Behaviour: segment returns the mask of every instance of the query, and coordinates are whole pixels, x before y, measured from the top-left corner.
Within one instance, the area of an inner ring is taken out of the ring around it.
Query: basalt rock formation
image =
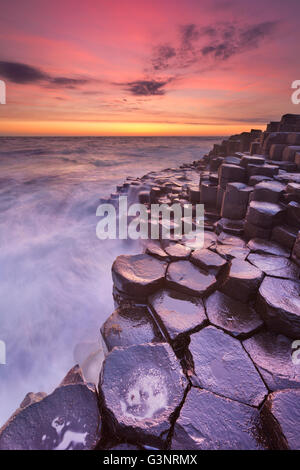
[[[254,129],[224,140],[198,161],[158,172],[153,171],[141,178],[128,178],[106,202],[116,205],[118,195],[127,195],[130,202],[142,202],[150,215],[152,204],[178,204],[182,209],[188,202],[194,206],[192,223],[183,214],[181,222],[189,224],[192,231],[196,225],[196,203],[204,204],[203,223],[204,237],[177,235],[178,222],[161,220],[153,222],[159,230],[159,239],[145,241],[137,247],[137,255],[117,257],[112,269],[116,309],[101,328],[107,351],[96,392],[73,371],[66,384],[60,386],[50,396],[32,395],[0,431],[0,448],[56,448],[69,442],[69,448],[130,449],[150,446],[162,449],[300,449],[300,361],[294,353],[300,342],[300,262],[300,115],[284,115],[280,122],[270,122],[265,132]],[[162,239],[162,226],[170,227],[169,240]],[[80,442],[71,436],[80,432]]]

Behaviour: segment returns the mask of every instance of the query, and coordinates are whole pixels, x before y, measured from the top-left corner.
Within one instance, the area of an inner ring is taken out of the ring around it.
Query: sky
[[[279,119],[285,113],[300,113],[300,106],[291,103],[291,83],[300,78],[299,29],[300,1],[294,0],[120,0],[0,0],[0,79],[6,83],[6,105],[0,105],[0,135],[227,135],[253,128],[264,129],[267,121]]]

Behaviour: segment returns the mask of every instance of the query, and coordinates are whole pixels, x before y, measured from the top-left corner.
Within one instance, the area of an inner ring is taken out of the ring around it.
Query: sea
[[[222,138],[209,137],[0,137],[0,340],[6,347],[5,364],[0,364],[0,426],[5,422],[22,401],[27,392],[51,392],[61,381],[73,364],[84,362],[85,357],[101,348],[100,327],[114,309],[112,293],[111,265],[119,254],[137,253],[137,244],[119,240],[101,241],[96,237],[96,210],[101,198],[109,196],[128,176],[138,177],[150,172],[198,160]]]

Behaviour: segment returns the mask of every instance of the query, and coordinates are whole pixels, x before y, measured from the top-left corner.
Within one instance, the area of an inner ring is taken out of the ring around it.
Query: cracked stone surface
[[[267,394],[267,390],[262,380],[253,363],[239,341],[226,334],[222,331],[212,326],[208,326],[197,333],[192,334],[189,349],[193,359],[196,379],[199,386],[215,393],[242,403],[254,406],[259,406],[262,402]]]
[[[121,255],[117,257],[112,267],[112,275],[114,283],[117,289],[135,298],[144,298],[146,297],[163,286],[166,268],[167,264],[162,262],[147,254],[141,254],[139,255]]]
[[[171,448],[173,450],[252,450],[262,448],[257,438],[258,434],[257,428],[259,416],[258,411],[252,407],[217,395],[206,390],[202,390],[197,388],[192,388],[188,394],[175,425]]]
[[[219,274],[222,268],[226,267],[227,261],[216,253],[210,250],[206,249],[202,249],[200,250],[196,250],[192,253],[191,258],[191,262],[197,266],[215,275]]]
[[[168,259],[168,255],[167,254],[162,248],[158,242],[152,241],[147,241],[145,248],[146,255],[147,254],[148,254],[158,258],[159,259],[165,261]]]
[[[226,281],[222,286],[221,291],[227,295],[245,303],[249,301],[253,297],[254,297],[260,285],[263,278],[263,272],[259,269],[249,263],[249,262],[236,258],[232,260],[230,271],[228,277]]]
[[[267,254],[279,256],[283,256],[288,258],[290,255],[290,251],[279,244],[278,243],[262,239],[257,238],[253,238],[255,239],[250,240],[247,245],[251,252],[256,253],[263,254]]]
[[[295,339],[300,338],[300,283],[296,281],[288,280],[266,276],[263,281],[260,287],[257,302],[258,311],[271,331],[274,331]]]
[[[268,397],[262,409],[261,414],[262,421],[265,434],[268,438],[270,448],[277,450],[300,450],[300,390],[288,390],[290,389],[274,392]]]
[[[242,260],[246,259],[250,252],[249,248],[246,247],[222,244],[217,244],[216,249],[217,253],[223,256],[228,260],[232,260],[233,258],[237,258]]]
[[[175,340],[179,335],[188,333],[203,326],[207,320],[202,299],[195,297],[191,297],[181,293],[170,290],[162,290],[149,297],[149,303],[160,324],[162,324],[171,340]]]
[[[100,438],[101,424],[96,392],[83,383],[60,386],[52,393],[39,401],[26,406],[11,418],[2,429],[0,436],[0,449],[15,450],[92,450]]]
[[[229,332],[233,336],[240,339],[245,338],[254,332],[263,325],[263,321],[252,306],[248,304],[242,303],[218,291],[216,291],[205,300],[206,312],[210,322],[214,325],[219,327]]]
[[[162,335],[158,329],[154,324],[146,307],[130,305],[126,306],[122,305],[122,307],[117,308],[105,322],[102,326],[101,329],[102,336],[109,351],[118,346],[124,347],[139,344],[151,342],[159,342],[163,341]]]
[[[166,343],[152,344],[151,343],[123,348],[114,348],[105,359],[99,381],[99,390],[103,406],[108,413],[110,429],[114,430],[119,436],[132,442],[141,443],[161,448],[165,446],[167,434],[170,428],[170,416],[182,402],[187,384],[187,380],[183,373],[180,365],[170,345]]]
[[[206,271],[195,266],[189,261],[178,261],[170,264],[167,271],[166,281],[169,288],[181,291],[181,292],[195,296],[204,296],[212,292],[216,285],[216,279],[214,275],[207,272]]]
[[[277,256],[271,255],[267,255],[254,253],[249,255],[248,258],[249,262],[255,266],[263,271],[266,275],[287,279],[299,279],[300,273],[300,268],[294,263],[290,260],[284,257]]]
[[[178,260],[187,259],[191,253],[191,249],[190,248],[185,246],[178,243],[176,244],[172,244],[165,248],[166,253],[167,253],[171,260]]]
[[[294,364],[291,357],[292,349],[292,343],[290,339],[282,335],[267,331],[263,331],[256,334],[243,342],[244,346],[252,360],[259,370],[266,384],[271,391],[275,391],[280,389],[295,388],[300,388],[300,370],[299,365]]]

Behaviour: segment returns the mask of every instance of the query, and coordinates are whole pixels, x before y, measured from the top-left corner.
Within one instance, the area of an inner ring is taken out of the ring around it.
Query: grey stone
[[[177,409],[183,399],[187,384],[187,380],[183,373],[180,364],[168,343],[159,344],[147,344],[122,348],[114,348],[105,358],[99,381],[99,391],[103,409],[108,416],[110,429],[119,437],[140,444],[144,444],[160,448],[164,448],[166,444],[166,438],[171,426],[170,417]]]
[[[223,329],[230,333],[233,336],[239,339],[245,338],[259,329],[263,324],[261,319],[253,307],[249,304],[242,303],[218,291],[217,291],[205,300],[206,311],[210,322],[214,325]]]
[[[300,283],[296,281],[282,279],[266,276],[261,284],[257,301],[257,310],[264,320],[270,330],[283,334],[292,338],[300,338]]]
[[[275,391],[280,389],[295,388],[300,388],[300,370],[299,365],[294,364],[291,357],[292,347],[292,343],[290,339],[282,335],[267,331],[263,331],[256,334],[243,342],[243,345],[262,376],[270,391]]]
[[[267,390],[263,382],[249,357],[243,348],[239,340],[235,339],[216,328],[212,326],[208,326],[200,331],[191,335],[191,341],[189,346],[189,350],[193,358],[195,377],[200,387],[222,396],[253,406],[259,406],[262,402],[267,394]]]
[[[171,448],[173,450],[252,450],[262,448],[259,443],[257,427],[259,422],[258,411],[254,408],[223,397],[218,396],[208,391],[192,388],[188,394],[175,425]]]

